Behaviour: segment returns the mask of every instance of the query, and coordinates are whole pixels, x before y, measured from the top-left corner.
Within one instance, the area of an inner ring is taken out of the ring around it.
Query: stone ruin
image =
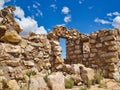
[[[59,43],[59,39],[61,38],[65,38],[66,40],[66,58],[65,63],[68,64],[75,64],[79,63],[85,65],[86,67],[90,67],[96,69],[100,69],[104,77],[114,78],[116,79],[120,79],[120,29],[117,28],[108,30],[105,29],[97,31],[93,33],[89,34],[83,34],[77,31],[78,30],[71,29],[67,30],[67,28],[63,26],[56,26],[48,35],[48,37],[50,41],[52,43],[57,42]],[[61,52],[60,45],[56,46],[53,46],[51,43],[53,50],[51,51],[55,52],[54,55],[55,56],[61,56],[60,50]],[[54,51],[53,51],[56,48],[57,48],[58,49],[58,50],[56,55],[56,50]]]
[[[71,73],[75,73],[75,69],[73,72],[71,68],[72,67],[76,67],[76,65],[80,67],[84,67],[84,71],[86,66],[86,70],[89,73],[93,72],[92,69],[88,69],[88,68],[92,68],[96,70],[100,70],[104,77],[110,78],[114,78],[116,80],[120,80],[120,29],[117,28],[108,30],[104,29],[95,32],[90,34],[85,34],[81,33],[77,30],[73,29],[68,29],[64,26],[55,26],[51,32],[46,35],[47,34],[36,34],[32,32],[27,36],[20,36],[19,34],[22,30],[18,23],[15,20],[13,14],[14,9],[15,11],[15,7],[10,6],[6,7],[0,11],[0,67],[4,72],[4,74],[1,74],[1,70],[0,73],[0,77],[1,79],[1,75],[3,75],[8,78],[17,80],[17,81],[25,79],[25,78],[24,74],[28,71],[34,70],[36,73],[45,72],[45,70],[49,70],[53,71],[55,70],[67,72]],[[66,58],[65,61],[62,57],[62,48],[61,48],[59,40],[61,38],[65,38],[66,40]],[[82,79],[84,79],[85,74],[81,74]],[[80,73],[79,68],[77,68],[78,73]],[[51,89],[53,90],[57,90],[59,89]],[[61,89],[59,90],[64,90],[65,89]],[[52,88],[55,86],[51,86]],[[43,90],[47,90],[49,89],[45,89]],[[58,86],[59,88],[59,83]],[[14,89],[17,90],[19,89]],[[32,90],[34,89],[29,89]]]

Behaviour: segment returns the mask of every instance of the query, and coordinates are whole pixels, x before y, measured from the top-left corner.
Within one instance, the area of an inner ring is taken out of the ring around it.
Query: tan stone
[[[20,88],[17,83],[16,80],[11,80],[7,83],[9,90],[19,90]]]
[[[111,58],[119,56],[118,55],[118,53],[116,52],[108,52],[110,53],[105,53],[100,56],[103,58]]]
[[[21,47],[19,46],[13,46],[8,44],[6,45],[5,46],[5,52],[10,53],[18,54],[21,53]]]
[[[106,61],[104,62],[111,63],[116,63],[120,60],[117,58],[107,58],[109,59],[106,58],[102,60]]]
[[[116,51],[120,48],[116,45],[112,46],[110,46],[108,47],[108,51]]]
[[[12,30],[8,31],[6,31],[4,37],[3,38],[7,41],[13,43],[19,43],[21,40],[21,36],[18,35],[16,31]]]
[[[72,70],[72,66],[68,64],[64,64],[63,67],[63,71],[69,73],[71,73]]]
[[[27,66],[33,67],[35,64],[31,61],[24,61],[24,65]]]
[[[96,43],[96,48],[101,48],[102,47],[102,43],[98,43],[97,45]]]
[[[80,48],[79,44],[78,46],[77,44],[75,47],[76,50],[79,50]]]
[[[3,76],[4,74],[3,70],[1,68],[0,70],[0,76]]]
[[[31,77],[30,88],[29,90],[49,90],[49,87],[48,89],[47,84],[44,80],[43,77],[39,76],[40,75],[36,75]]]
[[[94,80],[94,74],[95,76],[94,70],[90,68],[83,67],[81,68],[80,69],[81,73],[81,77],[84,83],[87,83],[89,79],[90,80]]]
[[[64,59],[60,56],[57,56],[55,62],[56,64],[60,64],[64,63]]]
[[[7,65],[15,67],[20,65],[19,60],[6,60],[8,61],[3,61],[3,63],[5,63]]]
[[[24,48],[27,46],[27,40],[22,40],[20,44],[21,47]]]
[[[0,90],[4,90],[5,87],[3,86],[7,85],[7,80],[4,76],[0,76]]]
[[[109,36],[102,37],[100,38],[101,42],[110,40],[113,41],[111,40],[116,40],[116,37],[113,35]]]
[[[32,52],[32,50],[35,48],[33,46],[29,45],[27,45],[25,49],[25,51]]]
[[[48,84],[51,88],[53,90],[65,90],[65,88],[64,75],[63,76],[62,72],[57,72],[55,73],[54,73],[48,76]]]
[[[7,29],[8,28],[4,25],[0,25],[0,37],[2,37],[5,33],[5,32]]]

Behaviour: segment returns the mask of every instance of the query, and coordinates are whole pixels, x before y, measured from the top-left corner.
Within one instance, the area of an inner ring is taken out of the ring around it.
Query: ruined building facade
[[[69,64],[73,64],[80,63],[85,65],[85,66],[100,70],[105,77],[113,78],[119,80],[120,80],[120,29],[107,30],[103,29],[90,34],[83,34],[81,33],[77,30],[72,29],[68,29],[64,26],[55,26],[51,32],[46,35],[44,34],[37,35],[37,34],[32,33],[31,32],[29,36],[25,36],[21,37],[19,34],[22,30],[19,25],[15,20],[12,12],[16,9],[15,8],[9,6],[1,11],[0,14],[0,63],[0,67],[4,66],[7,68],[6,72],[7,74],[7,69],[9,73],[8,73],[11,78],[19,79],[23,78],[23,73],[25,73],[27,68],[28,69],[33,69],[37,72],[42,71],[40,70],[44,68],[48,69],[52,67],[56,67],[60,64],[65,64],[63,63]],[[67,59],[63,60],[61,53],[62,55],[62,48],[61,48],[59,40],[61,38],[65,38],[66,40],[66,58]]]
[[[115,28],[117,29],[105,30],[105,29],[97,31],[93,33],[89,34],[83,34],[79,32],[78,31],[73,29],[67,30],[66,27],[61,26],[57,26],[53,29],[54,30],[47,35],[50,36],[51,34],[51,39],[52,37],[53,41],[59,42],[60,37],[61,38],[65,38],[66,40],[66,58],[65,63],[72,64],[80,63],[85,65],[85,66],[94,68],[95,69],[100,69],[105,77],[113,78],[117,78],[118,79],[120,75],[120,29]]]

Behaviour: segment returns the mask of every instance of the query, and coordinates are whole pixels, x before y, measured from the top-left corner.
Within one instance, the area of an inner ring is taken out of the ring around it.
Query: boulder
[[[4,86],[8,85],[7,84],[7,80],[4,76],[0,76],[0,90],[4,90]]]
[[[48,76],[48,84],[51,88],[53,90],[65,90],[65,86],[63,85],[65,85],[64,78],[64,74],[63,76],[62,72],[55,72],[57,73],[52,73],[52,74]]]
[[[16,80],[11,80],[7,83],[9,90],[19,90],[20,88],[18,85]]]
[[[17,32],[14,30],[8,30],[10,31],[6,31],[4,36],[3,39],[11,43],[19,43],[21,40],[21,36],[19,36]]]
[[[49,87],[48,89],[47,84],[44,80],[43,77],[39,76],[40,75],[36,75],[31,77],[30,88],[29,90],[49,90]]]
[[[80,69],[81,77],[84,83],[88,83],[90,81],[94,80],[94,78],[95,74],[93,69],[84,67],[81,67]]]

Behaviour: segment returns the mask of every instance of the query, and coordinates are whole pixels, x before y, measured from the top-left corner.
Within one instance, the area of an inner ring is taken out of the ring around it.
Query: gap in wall
[[[60,45],[62,48],[62,56],[65,60],[66,58],[66,39],[64,38],[60,38]]]

